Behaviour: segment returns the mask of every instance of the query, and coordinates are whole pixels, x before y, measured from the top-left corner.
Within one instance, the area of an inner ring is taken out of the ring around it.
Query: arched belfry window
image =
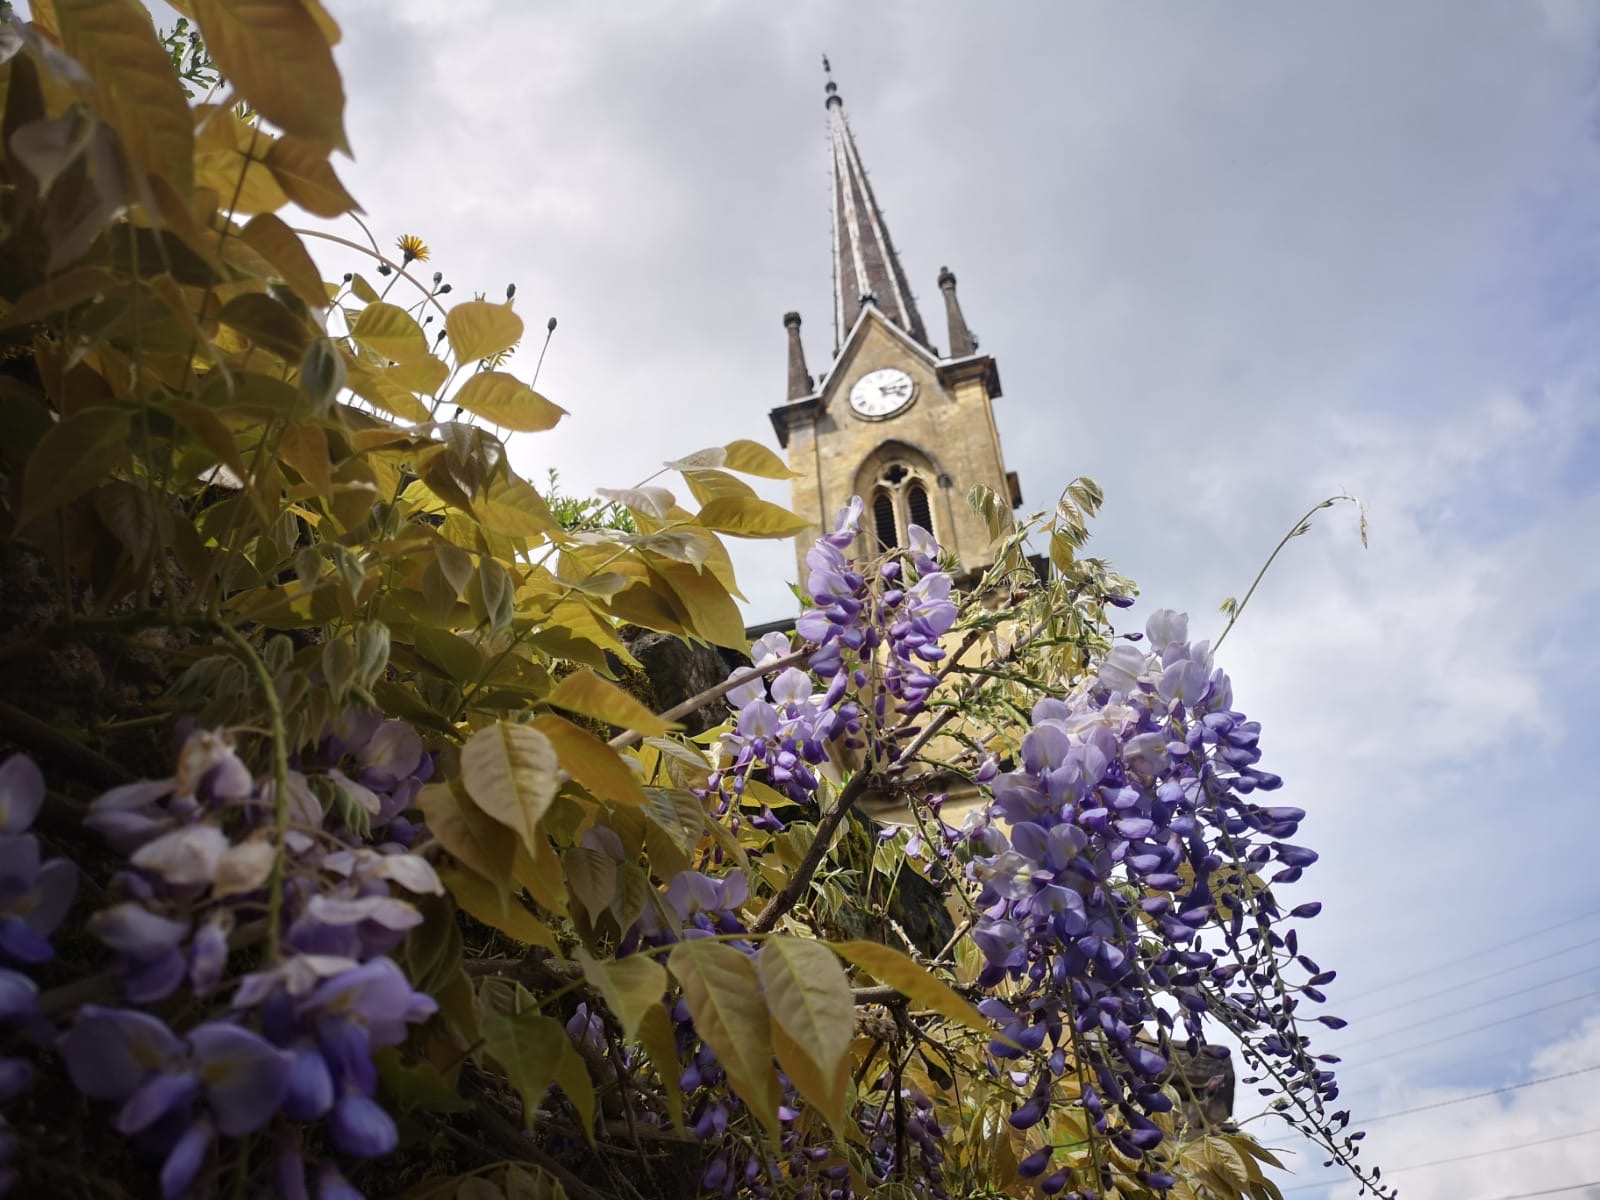
[[[880,489],[874,496],[872,504],[873,518],[877,541],[877,552],[882,552],[897,547],[900,543],[898,533],[894,499],[889,491]]]
[[[861,480],[863,494],[870,496],[872,551],[879,552],[909,545],[909,527],[916,525],[937,536],[930,498],[929,484],[931,476],[928,465],[895,455],[882,458]]]
[[[933,528],[931,509],[926,488],[920,480],[914,480],[908,484],[906,491],[907,512],[910,523],[917,525],[931,533]]]

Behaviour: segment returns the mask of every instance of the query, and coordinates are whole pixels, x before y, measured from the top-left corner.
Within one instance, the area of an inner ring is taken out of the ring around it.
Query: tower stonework
[[[796,540],[799,580],[806,580],[805,552],[854,494],[863,497],[862,553],[905,543],[910,524],[927,526],[945,549],[957,555],[963,573],[979,571],[993,562],[987,526],[965,501],[968,490],[979,483],[1020,505],[1017,477],[1006,470],[992,405],[1002,392],[994,358],[979,352],[955,296],[956,277],[945,267],[937,277],[948,321],[950,353],[943,356],[929,337],[854,142],[836,86],[830,79],[825,90],[832,155],[832,226],[835,355],[816,382],[806,370],[798,313],[784,315],[789,348],[787,401],[771,410],[771,420],[793,472],[791,508],[813,526]]]

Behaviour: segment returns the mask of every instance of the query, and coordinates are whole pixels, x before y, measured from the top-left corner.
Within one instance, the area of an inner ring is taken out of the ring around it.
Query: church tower
[[[965,501],[969,488],[980,483],[1017,505],[1022,502],[1017,477],[1006,470],[991,404],[1002,394],[997,367],[967,328],[956,294],[956,276],[944,267],[938,277],[948,327],[948,353],[942,353],[929,337],[845,117],[842,97],[829,77],[825,101],[832,152],[833,352],[830,368],[816,380],[807,371],[798,312],[784,315],[788,344],[788,401],[770,411],[772,423],[793,471],[791,508],[814,526],[796,540],[800,581],[805,580],[804,552],[854,494],[864,499],[863,553],[905,544],[909,524],[929,528],[944,548],[957,556],[963,573],[979,571],[993,562],[987,526]]]

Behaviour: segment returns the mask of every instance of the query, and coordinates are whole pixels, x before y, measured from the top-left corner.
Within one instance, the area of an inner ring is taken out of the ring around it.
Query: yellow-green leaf
[[[25,527],[39,516],[71,502],[99,483],[125,454],[131,419],[126,411],[97,406],[81,409],[51,427],[31,450],[24,470],[21,509],[17,527]]]
[[[385,369],[379,373],[386,382],[415,393],[434,394],[450,375],[449,366],[438,358],[428,354],[428,356]]]
[[[486,814],[517,833],[531,853],[540,837],[538,823],[554,799],[559,779],[559,762],[547,736],[528,726],[501,721],[477,731],[460,751],[461,777],[470,796]]]
[[[576,712],[626,730],[633,730],[648,736],[657,736],[680,726],[665,721],[626,692],[589,669],[582,669],[562,679],[549,697],[549,703],[554,706]]]
[[[894,988],[918,1004],[928,1008],[951,1020],[988,1035],[994,1034],[994,1027],[972,1004],[903,953],[883,944],[862,940],[853,940],[839,943],[827,943],[830,949],[885,984]]]
[[[766,1127],[775,1145],[781,1136],[777,1113],[782,1091],[774,1065],[769,1015],[754,965],[746,955],[724,943],[693,939],[674,946],[667,964],[682,986],[684,999],[697,1033],[706,1041],[727,1073],[730,1084]]]
[[[563,1042],[561,1057],[557,1064],[556,1080],[576,1110],[586,1137],[594,1145],[594,1121],[596,1109],[595,1085],[585,1060],[569,1038]]]
[[[418,793],[417,802],[432,834],[449,853],[506,895],[509,891],[516,842],[505,836],[503,828],[482,811],[466,793],[458,779],[447,783],[428,783]]]
[[[824,1111],[833,1125],[843,1126],[842,1083],[855,1026],[854,998],[847,978],[835,955],[818,941],[778,935],[765,940],[757,958],[757,969],[776,1032],[788,1036],[774,1040],[787,1073],[795,1078],[789,1067],[801,1058],[810,1069],[794,1080],[808,1099]]]
[[[707,528],[734,536],[750,538],[783,538],[792,537],[810,527],[809,522],[780,506],[753,496],[720,496],[706,503],[698,514],[698,522]]]
[[[610,907],[616,895],[617,867],[616,861],[604,852],[583,846],[576,846],[567,850],[562,859],[569,892],[581,902],[593,923]]]
[[[539,1104],[557,1076],[565,1047],[569,1044],[563,1025],[557,1020],[540,1014],[531,996],[518,984],[517,993],[526,997],[526,1010],[513,1014],[503,1013],[486,1004],[480,1016],[485,1049],[502,1067],[508,1080],[523,1100],[525,1125],[533,1126]]]
[[[781,1026],[774,1024],[772,1028],[774,1047],[779,1064],[791,1082],[800,1092],[827,1120],[841,1139],[849,1136],[846,1115],[850,1079],[848,1070],[837,1071],[830,1077],[823,1074],[814,1060],[809,1048],[795,1041]]]
[[[301,0],[194,0],[195,16],[207,48],[225,78],[252,107],[287,133],[350,153],[343,123],[345,96],[328,40]]]
[[[401,364],[418,362],[430,356],[427,338],[420,326],[403,308],[381,302],[364,306],[351,331],[352,337],[360,344],[382,358]]]
[[[550,930],[527,910],[520,901],[497,890],[494,884],[471,870],[446,866],[438,869],[439,876],[462,910],[478,920],[527,945],[538,945],[560,954],[560,945]]]
[[[473,643],[447,630],[421,626],[414,633],[414,646],[425,659],[445,672],[450,678],[459,683],[473,683],[483,673],[485,664],[482,655]]]
[[[298,296],[314,309],[327,306],[327,293],[320,272],[301,240],[281,219],[269,213],[261,213],[252,218],[242,232],[243,239],[265,259]]]
[[[793,474],[776,454],[762,444],[746,439],[738,439],[723,446],[706,448],[664,465],[679,471],[722,468],[774,479],[792,479]]]
[[[672,1021],[665,1006],[658,1004],[645,1012],[639,1024],[637,1038],[654,1064],[671,1118],[677,1129],[684,1130],[683,1097],[679,1083],[682,1067],[677,1056],[675,1033]]]
[[[532,722],[533,726],[548,737],[555,748],[563,768],[598,799],[631,807],[643,806],[648,799],[637,775],[617,751],[585,730],[554,714],[543,714]]]
[[[358,362],[348,364],[347,384],[355,394],[385,412],[405,420],[420,422],[428,420],[430,416],[428,408],[407,388],[386,377],[386,371],[375,371]]]
[[[457,304],[447,315],[446,328],[450,344],[458,362],[463,364],[493,356],[515,345],[523,335],[523,322],[513,311],[509,303],[493,303],[485,301],[468,301]]]
[[[286,135],[277,139],[266,152],[263,162],[281,190],[289,200],[313,215],[332,218],[349,212],[362,213],[362,208],[343,186],[328,159],[328,151],[298,138]]]
[[[596,960],[580,946],[574,952],[589,982],[600,994],[621,1025],[626,1037],[634,1039],[650,1011],[661,1007],[667,984],[666,970],[652,958],[640,953],[613,960]]]
[[[182,197],[192,194],[194,141],[192,118],[185,93],[160,42],[147,9],[133,0],[57,0],[56,8],[64,50],[85,69],[94,83],[93,104],[120,136],[131,157],[143,172],[161,175]]]
[[[651,563],[651,574],[665,584],[670,593],[680,598],[683,610],[695,633],[716,645],[737,649],[747,649],[749,640],[745,637],[743,619],[738,607],[722,583],[708,570],[703,572],[686,563],[658,561]]]
[[[263,292],[246,292],[228,301],[218,313],[219,320],[264,349],[280,356],[288,363],[298,364],[312,337],[312,329],[279,301]]]
[[[739,439],[725,445],[726,456],[722,464],[727,469],[763,477],[782,480],[792,478],[794,474],[772,450],[758,442],[746,439]]]
[[[504,428],[519,432],[541,432],[554,427],[566,411],[549,401],[526,384],[506,372],[486,371],[473,375],[452,398],[455,404]]]

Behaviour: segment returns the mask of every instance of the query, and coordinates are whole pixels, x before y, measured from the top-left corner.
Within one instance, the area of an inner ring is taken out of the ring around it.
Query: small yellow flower
[[[403,256],[403,265],[407,265],[413,261],[428,261],[430,253],[428,246],[417,236],[408,234],[400,237],[397,241],[397,245]]]

